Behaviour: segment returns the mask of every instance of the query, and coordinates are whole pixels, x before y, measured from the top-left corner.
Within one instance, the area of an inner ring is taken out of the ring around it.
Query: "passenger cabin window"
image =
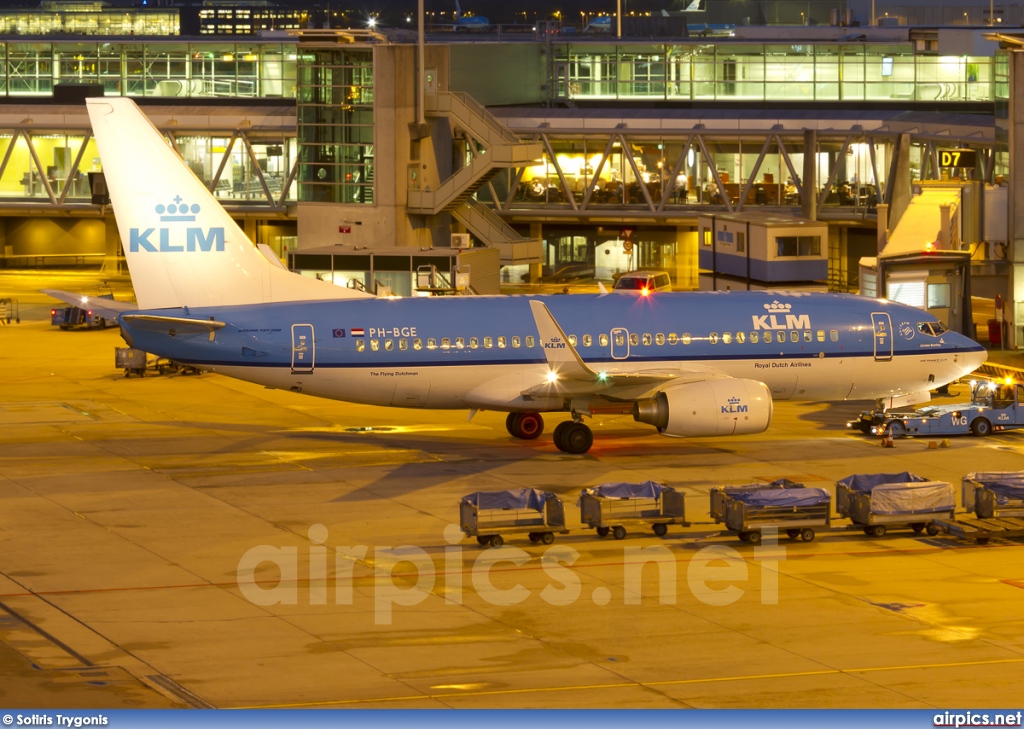
[[[483,347],[489,349],[493,347],[493,337],[489,336],[485,336],[483,339]]]
[[[777,332],[776,337],[776,341],[779,343],[783,343],[786,341],[786,337],[785,332]]]
[[[403,338],[399,340],[399,350],[404,351],[408,350],[408,340]]]
[[[711,344],[717,344],[719,340],[719,334],[716,332],[711,332],[708,339]]]
[[[458,337],[455,341],[455,347],[458,348],[464,348],[465,345],[465,341],[463,337]]]
[[[732,342],[732,335],[729,331],[722,334],[722,341],[724,344],[728,344]]]
[[[676,333],[669,333],[667,340],[669,345],[676,345],[679,341],[678,337]]]
[[[374,351],[379,351],[380,345],[379,340],[375,339],[371,339],[370,342],[371,350]]]
[[[435,338],[428,338],[427,341],[427,345],[426,345],[428,350],[433,350],[437,348],[437,343]]]
[[[745,332],[737,332],[735,336],[736,336],[736,341],[739,345],[745,343],[746,336]]]
[[[519,336],[513,336],[511,339],[511,344],[513,348],[519,348],[521,345],[521,340]]]
[[[590,334],[585,334],[582,338],[582,343],[584,347],[590,347],[592,344],[592,338]]]
[[[365,340],[359,338],[356,342],[356,352],[363,352],[365,349]]]
[[[760,341],[760,337],[759,332],[754,331],[750,333],[749,339],[751,343],[757,343]]]
[[[413,349],[418,351],[422,349],[422,341],[420,338],[416,338],[414,339],[413,340]]]
[[[479,342],[477,337],[471,337],[469,340],[469,347],[472,349],[477,349],[479,346]]]
[[[838,331],[833,329],[834,330],[830,330],[829,337],[830,337],[830,341],[835,342],[839,341],[838,340]]]
[[[806,342],[810,342],[812,341],[813,333],[809,330],[805,330],[803,333],[803,340]]]
[[[387,351],[393,351],[394,347],[394,341],[389,339],[384,341],[384,349]]]
[[[683,333],[681,336],[681,340],[684,345],[689,345],[692,341],[690,333]]]
[[[570,345],[574,347],[577,345],[577,339],[576,335],[568,335],[568,340]]]
[[[798,342],[799,340],[799,332],[794,330],[790,332],[790,341],[794,343]]]
[[[665,345],[665,335],[661,333],[655,334],[655,343],[659,346]]]
[[[644,333],[642,339],[644,345],[647,346],[651,345],[653,341],[651,333]]]
[[[638,335],[634,333],[635,334],[630,334],[629,339],[631,345],[633,346],[637,346],[639,341],[639,339]]]
[[[450,338],[441,338],[441,348],[444,349],[450,349],[451,345],[451,343]]]
[[[823,330],[818,330],[817,333],[817,341],[820,342],[824,342],[825,340],[825,331]]]
[[[525,337],[525,346],[528,348],[533,348],[535,345],[535,337],[531,335]]]
[[[599,334],[599,346],[603,347],[607,347],[609,344],[609,336],[606,334]]]
[[[506,348],[507,344],[506,336],[499,336],[497,340],[497,348]]]
[[[625,335],[621,331],[615,333],[615,345],[620,347],[625,345]]]

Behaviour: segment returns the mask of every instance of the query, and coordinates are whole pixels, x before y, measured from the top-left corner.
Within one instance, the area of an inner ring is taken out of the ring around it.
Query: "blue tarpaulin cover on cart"
[[[732,498],[752,506],[776,506],[787,507],[812,506],[830,502],[830,493],[824,489],[818,488],[796,488],[792,489],[767,489],[730,494]]]
[[[556,494],[535,489],[523,488],[522,489],[486,492],[486,491],[477,492],[464,496],[462,500],[475,505],[479,509],[531,509],[543,512],[547,499],[556,498]]]
[[[870,510],[872,514],[885,515],[919,514],[951,511],[955,505],[955,492],[952,484],[945,482],[924,482],[914,483],[904,482],[900,483],[879,484],[871,492],[871,501]]]
[[[871,493],[875,487],[884,484],[893,484],[923,482],[927,481],[927,479],[908,472],[899,473],[855,474],[839,481],[838,483],[854,491],[864,493]]]
[[[979,472],[967,474],[964,479],[968,481],[974,481],[983,485],[987,485],[996,483],[1017,484],[1024,484],[1024,472]]]
[[[998,505],[1005,506],[1013,502],[1018,502],[1024,500],[1024,482],[1002,482],[998,483],[987,483],[985,487],[996,495],[996,501]]]
[[[670,491],[675,490],[650,480],[640,483],[633,483],[619,482],[602,484],[585,490],[590,494],[610,498],[638,498],[657,499],[663,491]]]

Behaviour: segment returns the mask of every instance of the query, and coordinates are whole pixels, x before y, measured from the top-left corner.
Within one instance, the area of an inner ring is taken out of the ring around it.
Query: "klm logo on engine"
[[[222,226],[205,229],[198,227],[184,227],[182,236],[182,225],[170,227],[148,228],[141,230],[137,228],[130,228],[129,252],[136,252],[223,252],[225,248],[225,230]],[[174,202],[167,205],[159,204],[155,206],[155,211],[159,216],[160,221],[167,223],[183,223],[194,222],[201,209],[201,205],[184,203],[180,195],[174,198]]]
[[[752,326],[754,330],[788,330],[792,329],[799,330],[812,328],[808,314],[796,315],[791,313],[791,303],[781,303],[777,300],[763,306],[769,312],[764,315],[752,315]]]
[[[727,400],[728,405],[721,406],[721,413],[724,414],[747,413],[750,406],[740,404],[741,402],[740,398],[732,397]]]

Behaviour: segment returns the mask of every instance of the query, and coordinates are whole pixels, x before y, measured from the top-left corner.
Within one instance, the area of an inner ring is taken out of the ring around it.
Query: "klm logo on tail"
[[[142,229],[130,228],[129,252],[223,252],[225,248],[225,230],[222,226],[205,229],[198,227],[185,227],[182,239],[182,226],[150,228]],[[155,211],[159,216],[160,221],[167,223],[185,223],[194,222],[201,209],[199,204],[188,204],[179,196],[174,197],[174,202],[167,205],[159,204],[155,206]]]

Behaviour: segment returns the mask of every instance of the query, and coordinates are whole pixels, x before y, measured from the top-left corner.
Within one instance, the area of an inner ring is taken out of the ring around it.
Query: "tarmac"
[[[22,322],[0,327],[0,675],[0,705],[45,708],[211,707],[546,708],[1019,708],[1024,652],[1024,541],[995,539],[986,545],[895,529],[875,539],[837,519],[811,543],[782,539],[754,547],[727,533],[708,514],[709,491],[715,486],[764,483],[783,477],[834,492],[835,481],[853,473],[908,471],[957,485],[968,471],[1022,469],[1024,433],[954,438],[946,448],[923,439],[898,439],[892,449],[844,427],[867,403],[776,403],[774,422],[763,435],[669,440],[626,416],[594,419],[595,447],[583,457],[559,453],[548,435],[562,416],[546,417],[546,434],[534,442],[511,439],[501,413],[410,411],[346,404],[272,390],[210,374],[126,377],[114,367],[114,347],[124,346],[116,329],[60,331],[48,323],[51,301],[35,290],[50,287],[95,293],[95,275],[1,273],[0,297],[19,297]],[[547,547],[513,534],[499,549],[485,549],[457,533],[459,499],[470,492],[523,487],[555,491],[564,501],[571,531]],[[582,487],[649,478],[684,492],[689,527],[671,526],[665,537],[634,529],[620,542],[580,528],[575,502]],[[958,385],[949,398],[965,400],[967,387]]]

